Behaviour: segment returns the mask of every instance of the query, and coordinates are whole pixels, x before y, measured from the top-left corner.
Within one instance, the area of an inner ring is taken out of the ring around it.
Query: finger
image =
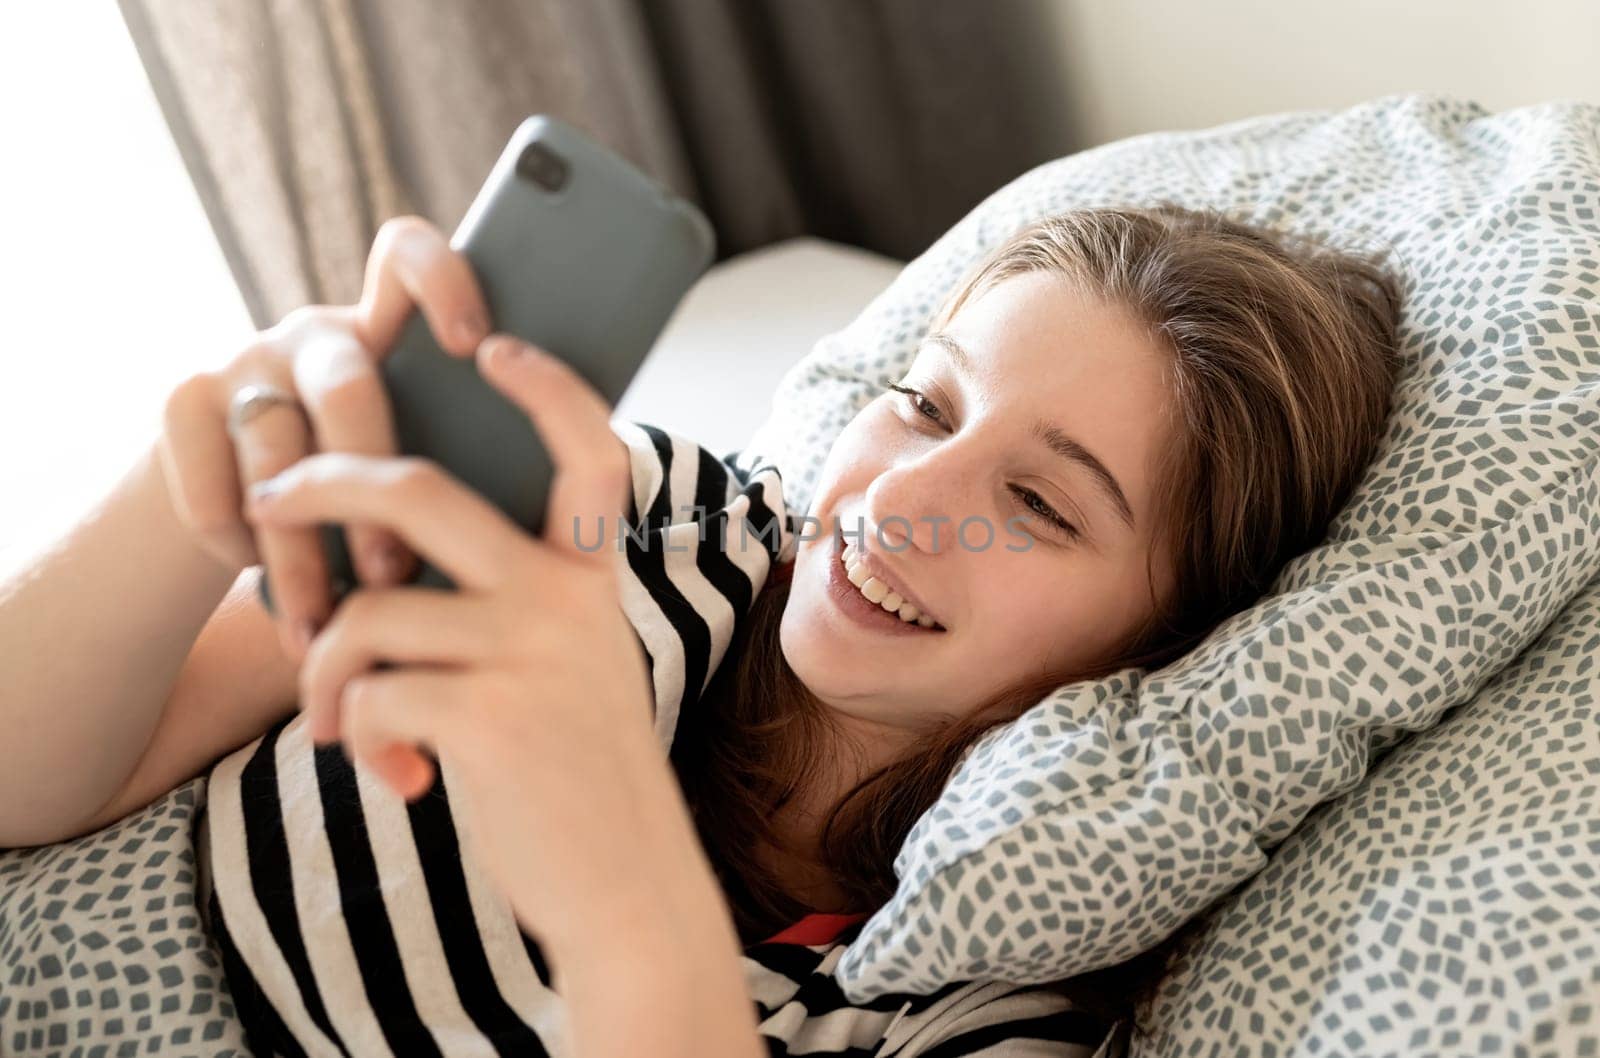
[[[438,588],[361,589],[351,593],[312,645],[299,674],[300,708],[307,716],[307,730],[316,745],[337,740],[341,735],[340,697],[346,683],[382,662],[403,666],[423,664],[465,666],[484,663],[494,654],[503,623],[492,618],[492,609],[482,600]]]
[[[261,563],[252,531],[241,517],[242,495],[234,448],[225,431],[220,428],[215,409],[226,401],[221,395],[225,382],[216,375],[205,371],[186,380],[175,388],[165,404],[159,449],[167,482],[186,524],[213,541],[223,554],[242,568]]]
[[[372,768],[408,802],[426,792],[434,780],[434,765],[419,752],[425,749],[436,758],[454,712],[458,721],[465,680],[460,673],[410,668],[368,674],[350,683],[343,692],[341,707],[348,720],[343,740],[348,758]]]
[[[332,608],[330,574],[318,527],[314,525],[251,525],[265,569],[277,613],[275,622],[287,657],[300,660],[313,635],[327,620]],[[240,426],[233,440],[239,481],[247,490],[253,483],[271,478],[306,456],[313,449],[309,424],[300,406],[279,403],[266,407]],[[255,380],[293,391],[291,379],[262,377]],[[216,412],[218,424],[225,421],[230,392]]]
[[[414,309],[420,308],[440,346],[450,355],[470,356],[492,327],[487,305],[477,277],[466,257],[450,246],[443,233],[421,216],[403,216],[386,221],[379,229],[369,256],[358,314],[358,331],[363,344],[380,359],[393,347]]]
[[[246,497],[245,517],[258,527],[360,521],[381,524],[397,533],[406,546],[447,575],[460,588],[489,592],[513,575],[538,574],[541,556],[526,533],[494,505],[432,461],[417,457],[388,459],[337,452],[313,454]]]
[[[580,542],[615,537],[631,487],[631,469],[626,443],[610,428],[611,407],[602,395],[569,364],[512,336],[496,334],[480,348],[481,371],[529,416],[551,456],[555,471],[547,504],[545,539],[550,546],[591,561],[606,550],[580,547]]]
[[[436,767],[432,759],[416,747],[393,741],[369,752],[368,757],[374,769],[390,788],[405,800],[412,801],[427,793],[435,781]]]
[[[398,449],[391,405],[378,368],[353,331],[338,327],[325,327],[301,343],[293,360],[295,380],[310,418],[318,449],[374,456],[394,456]],[[412,557],[396,535],[382,526],[354,523],[347,526],[358,576],[364,585],[399,584],[412,570]]]

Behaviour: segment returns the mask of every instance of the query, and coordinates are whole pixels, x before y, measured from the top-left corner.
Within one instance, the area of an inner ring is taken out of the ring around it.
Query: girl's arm
[[[171,507],[155,448],[144,451],[104,501],[83,517],[62,539],[0,583],[0,656],[5,660],[0,688],[0,848],[43,843],[71,835],[118,792],[144,752],[196,636],[237,575],[196,544]]]
[[[238,491],[317,449],[393,453],[396,441],[377,365],[415,310],[421,312],[450,356],[471,357],[488,326],[481,292],[469,264],[429,222],[409,215],[384,222],[369,257],[362,299],[356,306],[304,306],[250,340],[220,369],[194,375],[174,388],[164,410],[162,432],[104,503],[87,515],[62,541],[0,585],[0,657],[5,664],[0,713],[0,847],[54,841],[102,826],[183,781],[293,708],[301,650],[289,630],[302,618],[324,617],[329,603],[315,532],[257,539],[241,521]],[[301,398],[304,420],[274,419],[229,437],[225,406],[245,383],[271,383]],[[349,532],[362,585],[395,584],[403,571],[367,561],[384,538],[356,525]],[[254,601],[255,577],[239,573],[264,562],[278,606],[277,625]],[[231,583],[236,593],[218,610]]]

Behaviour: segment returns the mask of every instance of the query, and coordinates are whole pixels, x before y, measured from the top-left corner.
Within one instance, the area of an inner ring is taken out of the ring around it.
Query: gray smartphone
[[[553,116],[536,114],[520,123],[451,238],[451,246],[468,258],[486,298],[492,329],[521,337],[568,362],[615,407],[682,297],[714,258],[714,229],[700,211],[619,156]],[[431,459],[492,502],[531,534],[542,532],[553,465],[528,416],[483,378],[474,358],[452,358],[437,345],[424,316],[415,310],[380,367],[394,414],[399,452]],[[334,605],[359,584],[341,525],[325,522],[319,529],[328,563]],[[409,583],[454,588],[453,582],[421,556]],[[267,575],[257,578],[262,604],[273,611]]]

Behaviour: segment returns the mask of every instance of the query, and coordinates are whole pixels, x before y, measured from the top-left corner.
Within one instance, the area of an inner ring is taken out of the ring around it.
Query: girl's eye
[[[939,423],[943,423],[942,414],[936,406],[932,404],[924,394],[917,390],[891,383],[888,388],[909,396],[913,408],[924,417]],[[928,409],[932,409],[935,414],[929,414]]]
[[[1013,485],[1013,493],[1020,509],[1039,516],[1055,526],[1073,540],[1080,538],[1081,534],[1077,527],[1060,516],[1041,496],[1029,489]],[[890,389],[907,395],[913,408],[922,416],[936,423],[943,424],[942,412],[920,391],[895,384],[889,384]]]
[[[1013,490],[1020,508],[1041,516],[1059,528],[1071,539],[1078,539],[1081,535],[1079,530],[1056,513],[1043,498],[1031,490],[1015,485]]]

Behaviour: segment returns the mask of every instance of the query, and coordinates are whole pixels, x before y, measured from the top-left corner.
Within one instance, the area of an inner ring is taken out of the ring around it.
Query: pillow
[[[1600,706],[1600,580],[1595,580],[1571,603],[1533,644],[1469,702],[1434,729],[1395,749],[1354,792],[1314,813],[1275,852],[1269,864],[1180,944],[1176,963],[1161,982],[1131,1041],[1133,1056],[1216,1054],[1269,1057],[1328,1050],[1365,1055],[1600,1054]]]
[[[206,779],[198,776],[107,828],[66,842],[0,852],[0,1054],[136,1054],[249,1056],[219,951],[199,915],[201,881],[193,842],[195,821],[206,801]]]
[[[1313,236],[1360,253],[1391,246],[1406,298],[1399,339],[1404,361],[1388,431],[1373,462],[1322,544],[1288,564],[1259,604],[1229,620],[1184,658],[1152,674],[1133,669],[1059,688],[1018,719],[981,737],[907,837],[894,862],[899,891],[869,919],[834,971],[853,1003],[894,991],[931,993],[952,980],[997,978],[1039,983],[1122,962],[1159,941],[1255,873],[1314,806],[1355,787],[1375,756],[1469,699],[1536,635],[1600,566],[1595,312],[1600,172],[1596,106],[1564,101],[1491,114],[1475,102],[1422,92],[1381,97],[1346,109],[1269,114],[1203,130],[1144,134],[1037,166],[993,193],[920,255],[844,330],[824,337],[783,378],[770,415],[738,458],[777,464],[796,511],[808,510],[825,453],[849,418],[905,371],[937,305],[973,261],[1029,221],[1077,207],[1171,201]]]

